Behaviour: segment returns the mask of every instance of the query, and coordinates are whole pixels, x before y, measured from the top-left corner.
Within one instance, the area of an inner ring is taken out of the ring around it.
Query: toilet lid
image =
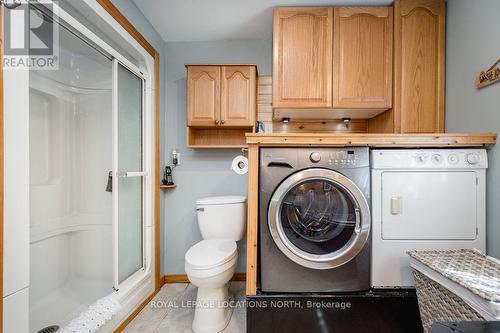
[[[217,205],[230,204],[241,203],[246,202],[247,197],[241,196],[220,196],[218,197],[210,197],[198,199],[196,203],[198,205]]]
[[[237,253],[237,249],[236,242],[232,240],[222,240],[204,240],[196,244],[189,249],[186,254],[185,257],[186,262],[194,269],[206,269],[224,264],[234,258]]]

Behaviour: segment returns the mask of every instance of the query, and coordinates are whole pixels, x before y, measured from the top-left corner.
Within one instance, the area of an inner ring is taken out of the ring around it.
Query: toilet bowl
[[[213,333],[221,331],[228,325],[232,314],[232,309],[230,305],[231,298],[228,289],[228,284],[235,272],[238,254],[236,241],[242,239],[245,230],[246,214],[246,197],[229,196],[231,197],[214,197],[197,200],[198,223],[203,240],[195,244],[185,254],[185,270],[190,282],[198,288],[194,319],[191,327],[195,333]]]
[[[229,323],[233,309],[229,305],[230,297],[228,291],[228,283],[234,274],[238,255],[236,244],[233,240],[204,240],[191,247],[186,254],[186,272],[191,283],[198,287],[195,314],[192,326],[194,332],[199,333],[207,333],[218,332],[224,329]]]

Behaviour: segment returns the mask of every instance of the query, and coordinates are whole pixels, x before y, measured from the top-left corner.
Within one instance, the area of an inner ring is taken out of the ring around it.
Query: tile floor
[[[123,332],[126,333],[165,333],[169,332],[184,333],[192,332],[191,325],[194,314],[194,308],[189,305],[196,300],[196,287],[191,284],[180,284],[166,284],[150,303],[139,313]],[[241,306],[237,306],[233,310],[232,318],[229,324],[223,332],[226,333],[241,333],[246,332],[246,313],[245,308]],[[230,292],[236,301],[243,301],[245,298],[245,286],[244,282],[230,282]]]

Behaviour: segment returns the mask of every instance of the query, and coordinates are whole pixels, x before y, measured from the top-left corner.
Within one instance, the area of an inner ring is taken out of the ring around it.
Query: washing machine
[[[260,153],[259,210],[260,267],[260,287],[263,292],[295,293],[324,292],[343,292],[364,291],[370,289],[370,182],[369,149],[362,147],[353,148],[261,148]]]

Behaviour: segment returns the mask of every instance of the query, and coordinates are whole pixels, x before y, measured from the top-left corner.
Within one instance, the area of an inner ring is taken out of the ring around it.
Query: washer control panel
[[[409,149],[407,150],[373,150],[371,153],[372,168],[430,168],[434,169],[445,168],[488,168],[487,154],[485,149],[423,149],[415,150]]]
[[[305,153],[307,154],[307,159],[310,165],[314,165],[319,167],[346,168],[352,168],[364,166],[368,166],[368,149],[364,148],[353,147],[353,148],[333,148],[325,149],[327,148],[307,149]]]

